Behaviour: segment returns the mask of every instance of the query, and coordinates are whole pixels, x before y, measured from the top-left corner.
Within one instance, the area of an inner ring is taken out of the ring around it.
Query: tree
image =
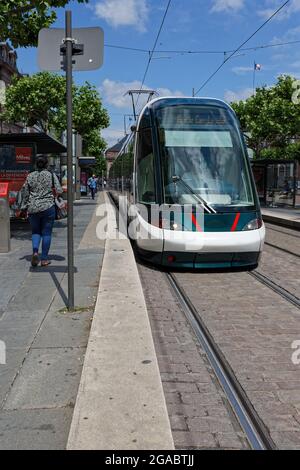
[[[80,135],[84,136],[90,133],[91,129],[99,129],[109,127],[109,118],[105,109],[103,109],[101,99],[99,93],[95,87],[86,82],[83,86],[79,87],[73,86],[73,127]],[[66,120],[66,107],[64,106],[59,109],[56,115],[55,127],[57,131],[64,132]]]
[[[46,1],[42,0],[0,0],[0,40],[4,42],[10,41],[15,48],[20,47],[37,46],[38,32],[43,28],[48,27],[56,21],[57,15],[53,8],[64,7],[71,2],[68,0],[50,0]],[[79,3],[88,3],[88,0],[75,0]]]
[[[102,155],[96,157],[96,163],[94,171],[96,175],[97,176],[99,177],[106,176],[107,168],[107,163],[105,157]]]
[[[8,122],[21,122],[28,126],[32,127],[36,125],[46,133],[55,126],[57,115],[60,109],[64,107],[66,88],[64,77],[47,72],[43,72],[32,76],[25,76],[20,79],[17,77],[14,78],[11,86],[6,89],[6,101],[5,110],[3,114],[4,119]]]
[[[102,138],[98,129],[94,129],[88,133],[84,135],[83,144],[83,152],[86,156],[90,156],[99,157],[103,154],[104,151],[107,146],[106,141]]]
[[[287,148],[293,139],[298,138],[300,131],[300,105],[293,103],[292,96],[295,91],[293,87],[294,79],[289,76],[284,75],[279,77],[275,86],[271,87],[267,87],[257,88],[256,93],[245,101],[241,101],[236,103],[232,103],[232,107],[236,112],[240,120],[242,129],[249,134],[248,141],[249,147],[253,149],[257,158],[263,154],[263,150],[268,148],[283,149]],[[277,154],[285,154],[282,151]]]
[[[41,72],[31,76],[14,79],[12,85],[7,89],[6,96],[6,108],[3,114],[3,118],[9,122],[22,122],[28,126],[32,126],[36,125],[45,132],[52,130],[59,136],[66,128],[66,84],[65,77],[48,72]],[[101,98],[96,88],[87,83],[84,86],[78,87],[73,83],[73,127],[84,138],[94,130],[98,131],[98,135],[100,130],[109,126],[109,117],[106,110],[102,106]],[[103,141],[98,141],[98,145],[103,146]]]

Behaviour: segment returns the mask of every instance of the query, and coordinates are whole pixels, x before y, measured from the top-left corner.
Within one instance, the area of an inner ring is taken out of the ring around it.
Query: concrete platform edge
[[[296,220],[284,218],[279,216],[266,214],[262,211],[262,215],[264,222],[271,223],[277,225],[284,226],[282,227],[292,228],[296,230],[300,230],[300,222]]]
[[[143,291],[129,239],[107,239],[105,247],[105,251],[97,301],[76,402],[67,446],[67,450],[139,450],[174,449],[174,445],[149,321]],[[116,228],[115,210],[106,196],[107,218],[108,226],[110,231]]]

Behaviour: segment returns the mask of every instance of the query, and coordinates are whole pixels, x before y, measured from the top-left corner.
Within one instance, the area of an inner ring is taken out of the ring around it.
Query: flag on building
[[[255,63],[254,66],[254,70],[256,71],[260,71],[262,67],[260,64]]]

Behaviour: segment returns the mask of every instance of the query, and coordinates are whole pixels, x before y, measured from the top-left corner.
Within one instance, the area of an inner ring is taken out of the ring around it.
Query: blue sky
[[[233,50],[246,40],[285,0],[172,0],[157,46],[157,50],[178,51],[186,50],[193,51],[205,50],[222,52],[218,54],[186,54],[158,53],[154,54],[145,82],[146,87],[158,90],[160,94],[191,96],[193,88],[198,89],[223,60],[222,51]],[[102,26],[105,35],[104,61],[102,68],[94,72],[81,72],[75,74],[75,81],[80,84],[87,80],[100,90],[103,102],[111,117],[111,127],[102,133],[110,145],[116,142],[124,135],[124,116],[132,113],[130,101],[122,95],[129,89],[140,87],[148,59],[147,53],[107,47],[113,45],[151,50],[158,32],[168,0],[90,0],[88,5],[77,4],[74,0],[68,7],[73,11],[73,27]],[[252,94],[254,61],[262,65],[261,71],[256,73],[256,85],[272,85],[280,73],[288,73],[300,78],[300,43],[298,44],[239,53],[226,64],[201,92],[200,96],[212,96],[227,100],[242,99]],[[245,47],[251,47],[300,40],[300,0],[291,0],[284,10],[258,33]],[[18,49],[19,67],[23,73],[33,73],[38,71],[37,60],[37,51],[33,49]],[[64,27],[64,9],[59,9],[56,27]],[[125,116],[126,124],[130,125],[129,116]]]

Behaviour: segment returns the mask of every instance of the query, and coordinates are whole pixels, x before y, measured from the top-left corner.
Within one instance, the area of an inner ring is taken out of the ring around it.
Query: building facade
[[[115,160],[120,152],[124,144],[128,138],[127,134],[125,137],[121,139],[118,143],[113,146],[109,148],[105,151],[105,156],[107,163],[107,177],[108,179],[109,172],[112,165]]]
[[[17,53],[8,44],[4,42],[0,42],[0,110],[2,112],[5,101],[5,90],[12,82],[14,75],[22,76],[21,75],[17,67]],[[4,133],[13,132],[17,133],[22,132],[23,127],[20,125],[12,124],[8,124],[2,121],[0,116],[0,133]]]

